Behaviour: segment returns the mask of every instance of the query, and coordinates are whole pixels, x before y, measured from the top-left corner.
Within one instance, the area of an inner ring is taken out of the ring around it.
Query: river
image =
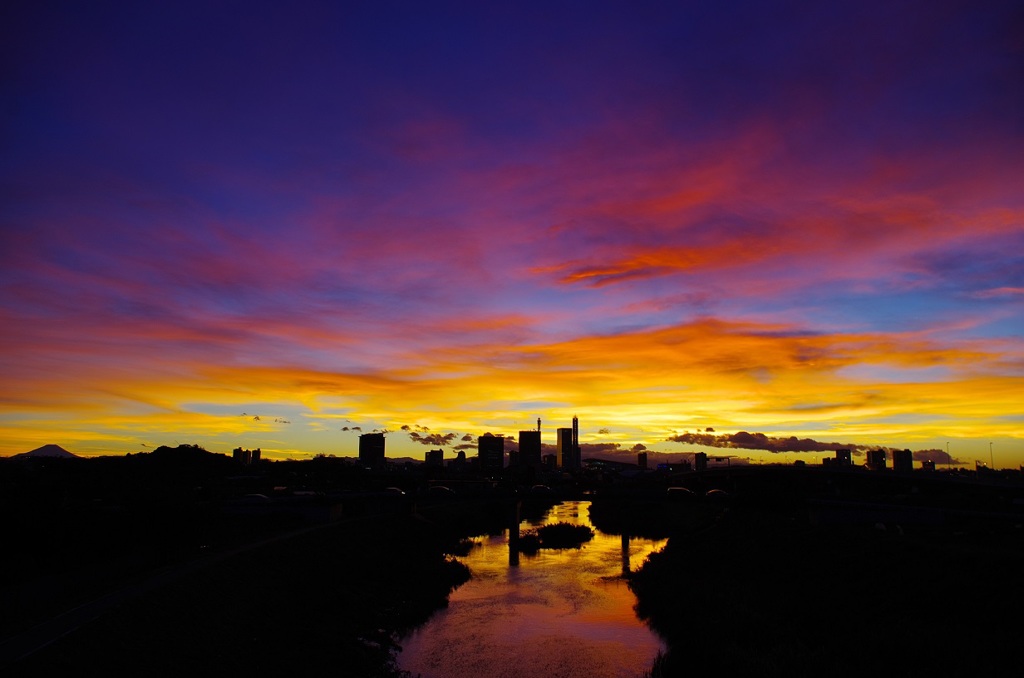
[[[621,576],[624,570],[639,567],[648,554],[663,547],[666,540],[627,539],[595,530],[595,538],[578,549],[542,550],[535,556],[521,555],[517,565],[510,564],[508,535],[475,537],[478,544],[462,561],[471,569],[473,578],[451,594],[449,606],[401,641],[403,649],[398,658],[399,667],[423,678],[459,678],[463,677],[510,678],[522,676],[575,677],[635,677],[648,670],[658,652],[665,648],[660,638],[636,617],[633,607],[637,601]],[[589,502],[564,502],[551,510],[538,525],[565,522],[593,527],[588,517]],[[523,531],[532,526],[522,523]]]

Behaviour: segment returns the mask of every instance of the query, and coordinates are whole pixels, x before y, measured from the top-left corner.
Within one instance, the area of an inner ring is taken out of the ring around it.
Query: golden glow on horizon
[[[794,435],[829,442],[869,443],[900,447],[947,438],[996,439],[1012,458],[1024,458],[1014,421],[1024,378],[992,376],[994,364],[1012,357],[998,352],[1000,345],[977,341],[964,346],[943,346],[919,336],[845,335],[790,336],[784,326],[706,321],[677,327],[529,346],[485,346],[437,351],[385,373],[356,375],[287,367],[200,367],[194,376],[165,379],[127,377],[104,384],[103,388],[66,389],[61,419],[46,418],[29,398],[6,414],[7,453],[17,453],[36,443],[55,442],[99,453],[140,451],[139,444],[204,441],[229,449],[237,444],[263,448],[273,457],[320,453],[352,454],[355,436],[341,431],[346,419],[354,428],[399,430],[404,423],[427,427],[433,432],[479,435],[487,431],[511,435],[543,418],[549,431],[579,415],[583,442],[619,442],[625,449],[637,443],[666,452],[687,450],[663,441],[680,431],[713,428],[719,433],[743,430],[779,437]],[[867,365],[899,370],[942,367],[947,373],[930,381],[872,381],[842,376],[843,367]],[[391,448],[409,456],[421,454],[422,447],[396,440]]]

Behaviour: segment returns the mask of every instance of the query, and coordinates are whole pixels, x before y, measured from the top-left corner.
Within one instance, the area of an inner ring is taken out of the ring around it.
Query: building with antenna
[[[572,420],[572,437],[573,461],[572,470],[580,470],[582,466],[581,452],[579,442],[579,427],[578,418],[575,414]]]
[[[578,440],[578,420],[574,415],[572,427],[559,428],[556,430],[557,460],[558,467],[570,471],[576,471],[581,469],[581,461],[580,450]]]

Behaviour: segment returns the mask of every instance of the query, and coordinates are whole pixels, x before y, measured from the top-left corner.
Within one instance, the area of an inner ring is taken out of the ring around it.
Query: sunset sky
[[[359,430],[388,429],[388,455],[417,457],[443,443],[447,458],[485,432],[513,434],[543,418],[546,442],[577,413],[585,455],[712,451],[758,461],[815,460],[832,453],[826,444],[907,448],[974,468],[975,460],[1015,468],[1024,461],[1024,13],[1020,2],[354,2],[13,2],[0,9],[2,151],[0,162],[0,455],[10,455],[53,442],[83,456],[145,451],[162,444],[197,443],[214,452],[258,446],[269,459],[355,454]]]

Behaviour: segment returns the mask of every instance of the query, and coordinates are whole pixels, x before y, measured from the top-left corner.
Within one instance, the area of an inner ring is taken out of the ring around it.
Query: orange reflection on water
[[[647,554],[664,546],[663,541],[624,538],[595,531],[595,538],[578,549],[542,550],[535,556],[521,556],[518,566],[509,566],[508,535],[477,538],[478,545],[463,561],[472,569],[473,579],[451,594],[449,607],[437,613],[429,622],[402,641],[404,650],[399,657],[399,667],[425,677],[486,675],[491,677],[532,675],[587,676],[635,676],[650,668],[652,660],[663,647],[661,640],[637,618],[633,610],[636,600],[621,576],[624,567],[640,565]],[[565,522],[590,526],[587,502],[567,502],[553,508],[541,524]]]

